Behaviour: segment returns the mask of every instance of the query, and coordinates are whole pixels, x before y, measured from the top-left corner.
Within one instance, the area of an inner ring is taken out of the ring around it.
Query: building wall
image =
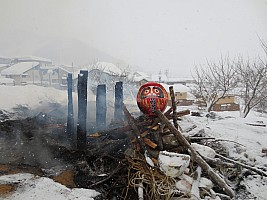
[[[175,92],[175,98],[178,100],[183,100],[187,99],[187,92]]]
[[[213,111],[238,111],[240,110],[240,106],[239,105],[235,103],[235,96],[226,96],[218,100],[214,106],[212,108]]]
[[[6,75],[7,78],[11,78],[15,80],[15,85],[21,85],[32,84],[41,85],[42,81],[40,72],[38,68],[39,67],[35,68],[34,68],[27,71],[22,74],[18,75]]]
[[[176,101],[180,102],[178,104],[178,106],[189,106],[193,104],[195,102],[192,100],[188,100],[187,97],[187,95],[188,97],[187,92],[175,92],[175,97]],[[170,95],[168,92],[168,105],[171,106],[172,104]]]
[[[226,96],[222,98],[218,100],[219,101],[215,104],[222,104],[233,103],[231,104],[235,103],[235,97],[233,96]]]
[[[238,111],[240,110],[240,106],[238,104],[232,103],[228,103],[230,104],[216,104],[212,107],[212,111]]]

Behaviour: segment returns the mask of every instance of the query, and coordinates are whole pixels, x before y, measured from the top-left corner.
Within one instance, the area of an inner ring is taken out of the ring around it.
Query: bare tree
[[[217,101],[226,96],[236,85],[236,72],[234,69],[234,62],[230,62],[229,58],[227,57],[221,57],[220,61],[218,63],[212,62],[207,62],[207,66],[205,66],[195,67],[195,75],[193,76],[197,84],[196,89],[197,92],[204,101],[206,102],[207,106],[207,111],[210,112]]]
[[[258,60],[253,62],[247,61],[242,60],[244,59],[239,59],[239,60],[236,65],[237,72],[240,79],[240,88],[242,88],[241,93],[241,97],[244,102],[243,101],[243,105],[241,108],[241,117],[246,117],[253,108],[257,106],[262,104],[267,98],[267,65],[266,61],[263,60],[259,58]]]

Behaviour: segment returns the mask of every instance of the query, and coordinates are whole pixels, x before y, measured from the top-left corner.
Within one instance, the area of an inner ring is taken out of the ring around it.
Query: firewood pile
[[[121,199],[232,199],[235,195],[235,187],[239,178],[243,175],[242,168],[245,168],[263,176],[267,176],[265,172],[230,159],[223,155],[218,154],[221,150],[222,146],[216,142],[210,146],[206,145],[212,143],[203,143],[206,138],[201,139],[198,135],[189,137],[184,135],[177,121],[182,120],[181,117],[190,114],[190,110],[186,110],[174,113],[171,108],[163,114],[161,111],[155,111],[157,116],[153,117],[148,117],[143,115],[136,118],[132,117],[127,108],[123,105],[123,110],[129,124],[119,128],[101,132],[90,135],[90,138],[98,139],[102,137],[115,139],[116,143],[112,142],[110,145],[94,148],[103,151],[106,147],[110,155],[111,151],[110,147],[123,145],[124,149],[120,149],[124,156],[118,163],[106,179],[103,179],[90,185],[95,186],[103,183],[109,179],[115,180],[120,180],[119,182],[128,185],[124,189],[122,193],[118,195]],[[92,154],[96,154],[96,150],[92,150]],[[128,135],[125,141],[121,139]],[[123,173],[128,175],[123,177]],[[176,123],[172,122],[177,119]]]
[[[215,199],[220,197],[231,199],[234,195],[234,191],[226,182],[222,175],[210,166],[199,153],[200,151],[211,160],[215,158],[215,151],[209,147],[194,143],[190,144],[189,139],[182,135],[179,124],[173,120],[191,113],[188,109],[174,114],[170,108],[164,115],[161,111],[156,111],[157,117],[150,119],[142,119],[146,122],[151,122],[146,126],[138,127],[137,122],[130,114],[124,106],[124,113],[132,129],[131,142],[134,148],[132,152],[126,155],[127,159],[131,165],[130,169],[129,185],[137,189],[139,198],[152,199],[173,199],[177,198],[200,199],[208,198]]]

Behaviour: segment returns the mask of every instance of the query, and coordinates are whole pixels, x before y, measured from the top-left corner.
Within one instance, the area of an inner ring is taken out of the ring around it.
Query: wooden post
[[[77,134],[77,148],[80,150],[84,150],[86,147],[86,128],[87,108],[87,85],[88,71],[86,70],[81,70],[79,75],[78,76],[78,115]]]
[[[169,89],[170,94],[171,98],[172,105],[173,115],[173,121],[174,125],[176,128],[177,130],[178,128],[178,126],[176,112],[177,107],[176,105],[175,96],[173,86],[170,86]]]
[[[123,83],[121,82],[116,82],[115,89],[115,107],[114,116],[115,122],[119,122],[123,121],[123,112],[122,108],[123,102]]]
[[[72,88],[73,84],[72,83],[72,75],[73,74],[69,73],[67,78],[68,90],[68,109],[67,126],[67,133],[68,139],[72,141],[73,140],[74,130],[74,118],[73,105]]]
[[[107,110],[106,101],[106,85],[98,85],[97,87],[96,104],[96,125],[97,131],[101,131],[106,129],[106,114]]]

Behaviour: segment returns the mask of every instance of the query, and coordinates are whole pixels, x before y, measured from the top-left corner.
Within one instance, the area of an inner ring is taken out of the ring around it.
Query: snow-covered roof
[[[8,67],[8,68],[1,71],[1,74],[4,75],[20,75],[29,70],[35,67],[40,63],[37,62],[23,62],[15,64],[10,67]]]
[[[172,84],[174,91],[175,92],[190,92],[190,88],[184,85],[180,84],[174,84],[173,86]]]
[[[134,81],[138,82],[139,81],[143,80],[144,79],[148,81],[151,81],[151,76],[147,73],[138,71],[136,72],[135,72],[133,77]]]
[[[21,62],[34,61],[41,62],[51,63],[53,62],[49,59],[41,57],[33,56],[28,56],[26,57],[16,57],[12,58],[18,61],[19,62]]]
[[[155,74],[157,75],[152,75],[151,77],[152,81],[158,82],[159,80],[160,77],[160,81],[165,82],[169,81],[168,80],[168,77],[164,74],[158,75],[160,74]]]
[[[103,72],[110,74],[115,74],[120,75],[122,74],[122,70],[118,67],[112,63],[106,62],[98,62],[95,64],[95,68],[98,69],[103,70]]]
[[[179,81],[182,82],[193,81],[193,78],[191,77],[192,78],[188,77],[181,77],[183,78],[179,77],[180,78],[176,77],[170,77],[169,76],[168,81],[173,82],[177,81],[178,83]]]
[[[194,95],[190,92],[190,88],[187,87],[187,86],[180,84],[168,85],[164,83],[160,83],[165,89],[169,94],[169,87],[172,86],[173,86],[174,92],[186,92],[187,94],[187,99],[190,100],[194,100],[196,99]]]
[[[169,87],[172,86],[173,86],[174,92],[190,92],[190,88],[187,87],[187,86],[180,84],[169,85],[164,83],[160,83],[166,90],[167,91],[169,92]]]

